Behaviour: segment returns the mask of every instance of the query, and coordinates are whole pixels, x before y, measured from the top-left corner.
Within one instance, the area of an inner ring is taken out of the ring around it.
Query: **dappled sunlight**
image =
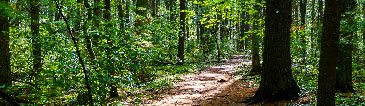
[[[249,87],[245,87],[241,85],[241,81],[233,79],[232,74],[236,69],[242,65],[241,62],[243,59],[242,55],[235,55],[234,58],[230,59],[227,63],[223,63],[218,65],[209,67],[196,75],[189,75],[181,77],[182,81],[175,84],[172,89],[163,92],[163,97],[153,101],[151,104],[145,104],[148,105],[199,105],[210,104],[212,100],[214,100],[218,97],[222,97],[226,96],[230,98],[235,101],[243,101],[242,97],[243,98],[252,97],[256,88]],[[229,92],[234,94],[225,93],[223,92]],[[237,95],[232,97],[231,95]],[[249,83],[244,83],[247,84]]]

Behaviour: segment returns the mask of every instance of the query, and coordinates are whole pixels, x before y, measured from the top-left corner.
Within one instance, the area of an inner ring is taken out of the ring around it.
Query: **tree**
[[[3,84],[9,84],[10,80],[11,80],[11,76],[10,59],[9,40],[9,26],[8,11],[6,11],[7,8],[11,8],[10,7],[9,5],[5,5],[4,7],[0,7],[0,45],[0,83],[1,87]],[[8,2],[7,0],[4,0],[0,1],[1,4],[8,4]]]
[[[40,72],[42,68],[42,64],[41,47],[41,39],[39,33],[39,0],[31,0],[31,5],[30,3],[31,9],[31,14],[30,12],[31,18],[31,29],[32,39],[33,53],[32,51],[33,59],[33,72],[31,76],[32,78],[33,76],[35,81],[37,77],[39,72]]]
[[[104,18],[106,23],[105,27],[105,31],[107,35],[107,43],[109,47],[107,49],[107,57],[110,64],[107,65],[109,65],[108,72],[109,72],[108,75],[109,79],[112,79],[115,74],[114,65],[114,61],[112,60],[113,56],[113,49],[112,49],[114,45],[113,46],[113,42],[111,38],[112,37],[110,31],[109,33],[109,28],[112,27],[110,22],[112,18],[111,15],[111,9],[110,0],[104,0],[104,5],[105,3],[104,10],[105,8],[104,14]],[[117,87],[116,86],[115,81],[114,83],[113,80],[109,82],[110,92],[110,97],[113,98],[118,97]]]
[[[95,56],[92,46],[92,43],[90,34],[88,32],[88,23],[90,20],[91,18],[92,20],[92,12],[90,8],[90,6],[88,2],[88,0],[84,0],[84,7],[86,14],[85,16],[88,16],[84,18],[84,25],[81,27],[83,27],[83,31],[85,38],[87,49],[89,55],[90,61],[91,59],[91,64],[94,64]]]
[[[256,31],[252,36],[252,68],[251,73],[254,74],[259,74],[261,71],[260,61],[259,52],[259,36],[260,36],[258,31]],[[257,12],[258,10],[258,12],[254,14],[255,21],[254,21],[253,25],[253,29],[255,29],[255,30],[259,29],[260,25],[259,21],[257,19],[261,18],[260,17],[261,12],[261,8],[257,5],[254,6],[254,7]],[[261,3],[261,0],[257,0],[257,3]]]
[[[300,6],[301,22],[301,27],[305,28],[306,24],[306,10],[307,10],[306,8],[307,4],[307,0],[300,0]],[[306,47],[307,43],[306,45],[306,40],[305,35],[302,35],[300,39],[301,39],[302,47],[302,54],[303,62],[301,62],[305,64],[306,62],[306,49],[307,49]]]
[[[345,22],[341,24],[341,33],[339,45],[338,63],[337,65],[338,69],[336,71],[336,90],[340,91],[341,92],[352,92],[354,91],[353,87],[352,78],[352,74],[353,70],[352,66],[353,36],[356,31],[355,25],[355,12],[353,12],[356,6],[356,1],[354,0],[344,0],[342,6],[342,12],[341,10],[342,17],[342,21],[344,21]]]
[[[265,26],[266,26],[264,39],[263,50],[263,67],[261,79],[259,88],[255,94],[251,101],[253,103],[269,101],[275,101],[284,99],[287,100],[292,100],[298,98],[300,90],[298,86],[293,78],[291,66],[290,49],[290,37],[291,15],[291,4],[290,0],[267,0],[266,5],[267,9],[266,10]]]
[[[178,45],[178,54],[179,62],[177,63],[182,64],[183,64],[185,59],[184,58],[184,51],[185,47],[184,49],[185,36],[186,32],[185,31],[185,25],[186,11],[185,13],[186,9],[186,1],[184,0],[180,0],[180,23],[181,27],[180,32],[181,35],[179,36]]]
[[[336,73],[336,69],[338,54],[338,50],[339,32],[341,16],[341,0],[326,0],[325,3],[325,8],[323,24],[323,28],[321,40],[320,58],[318,84],[317,105],[322,106],[334,106],[335,104],[335,87]]]

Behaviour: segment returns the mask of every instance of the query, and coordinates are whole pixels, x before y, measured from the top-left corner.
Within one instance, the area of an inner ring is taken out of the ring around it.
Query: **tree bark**
[[[266,10],[265,26],[266,26],[264,39],[263,60],[263,70],[260,84],[259,88],[252,99],[251,103],[255,103],[267,101],[289,100],[293,100],[298,98],[300,90],[294,79],[292,74],[290,52],[290,38],[291,16],[291,0],[267,0],[266,5],[267,9]]]
[[[355,18],[355,14],[350,14],[346,12],[354,12],[354,10],[356,6],[356,1],[352,0],[344,0],[342,6],[342,20],[346,22],[341,25],[341,34],[340,38],[341,40],[339,43],[339,54],[337,67],[339,68],[336,71],[336,90],[346,93],[347,92],[352,92],[354,91],[353,87],[352,78],[352,74],[353,70],[352,66],[353,36],[355,31],[354,29],[355,21],[354,16]]]
[[[302,33],[306,32],[305,31],[306,23],[306,12],[307,0],[300,0],[300,6],[301,22],[301,27],[302,27],[304,31]],[[302,34],[301,38],[300,36],[302,48],[301,51],[303,53],[301,53],[303,60],[302,64],[303,63],[305,66],[306,62],[306,48],[307,50],[306,45],[307,45],[306,42],[306,38],[305,34]]]
[[[256,74],[256,75],[261,73],[260,59],[259,54],[259,36],[260,38],[259,32],[255,32],[252,36],[252,42],[251,40],[252,46],[252,70],[249,72],[252,74]],[[254,9],[258,11],[258,13],[254,14],[254,19],[258,19],[262,17],[260,17],[261,11],[260,13],[261,8],[257,5],[256,6],[255,4]],[[259,23],[260,25],[259,21],[255,20],[252,26],[253,26],[253,29],[256,30],[260,28]],[[257,0],[258,3],[261,3],[261,0]]]
[[[11,80],[12,74],[11,75],[10,58],[9,40],[9,17],[6,15],[4,15],[8,11],[0,11],[0,14],[3,14],[1,15],[0,16],[0,85],[6,84],[7,86]],[[1,0],[0,3],[10,7],[7,0]],[[1,88],[0,90],[1,92]]]
[[[180,26],[181,24],[180,34],[178,42],[178,55],[179,61],[178,59],[178,64],[183,64],[185,59],[184,58],[184,51],[185,47],[184,49],[185,36],[186,32],[185,34],[185,26],[186,28],[185,24],[186,12],[185,13],[186,7],[186,0],[180,0]]]
[[[341,0],[326,0],[325,3],[326,4],[325,9],[324,15],[322,36],[321,40],[322,44],[321,44],[319,69],[318,86],[317,105],[320,106],[335,106],[335,88],[336,72],[336,68],[339,48],[338,46],[339,36],[339,32],[341,16]]]
[[[32,51],[33,59],[33,72],[31,76],[32,77],[34,78],[30,79],[35,81],[35,85],[37,85],[36,80],[37,76],[38,78],[38,73],[40,72],[42,68],[42,65],[41,60],[42,62],[41,53],[41,45],[40,41],[41,41],[39,33],[39,1],[37,0],[32,0],[31,3],[31,29],[32,39],[33,53]]]

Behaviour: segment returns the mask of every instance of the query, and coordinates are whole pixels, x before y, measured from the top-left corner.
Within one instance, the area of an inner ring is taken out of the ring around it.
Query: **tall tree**
[[[113,51],[112,49],[114,45],[113,46],[113,42],[111,38],[112,37],[110,31],[109,33],[109,28],[113,26],[112,25],[110,22],[112,18],[111,15],[111,9],[110,0],[104,0],[104,18],[106,23],[105,28],[107,39],[108,48],[107,49],[107,57],[109,62],[107,70],[108,70],[108,75],[109,79],[112,79],[115,74],[114,66],[112,58],[113,58]],[[117,87],[116,86],[115,81],[114,83],[113,80],[109,82],[110,92],[110,97],[113,98],[118,97]]]
[[[267,0],[266,4],[267,10],[266,8],[265,28],[265,32],[263,48],[263,67],[261,79],[259,88],[252,99],[252,103],[262,102],[267,101],[275,101],[284,99],[287,100],[292,100],[298,98],[300,90],[294,79],[292,74],[290,52],[290,39],[291,15],[291,0]]]
[[[254,74],[259,74],[261,71],[260,61],[259,52],[259,38],[260,36],[258,31],[254,31],[256,32],[252,35],[252,68],[251,73]],[[256,30],[260,28],[260,24],[258,20],[256,19],[260,19],[261,9],[259,5],[255,5],[254,8],[254,9],[258,12],[254,14],[254,20],[255,18],[253,25],[252,25],[254,30]],[[261,0],[257,0],[257,3],[261,3]]]
[[[306,9],[307,4],[307,0],[300,0],[300,9],[301,19],[300,17],[301,21],[301,26],[304,30],[306,26],[306,13],[307,7]],[[303,33],[301,37],[300,37],[302,45],[302,50],[301,48],[302,53],[301,53],[302,55],[304,65],[306,62],[306,48],[307,50],[306,45],[307,45],[306,42],[306,37]]]
[[[32,39],[33,53],[32,51],[33,59],[33,69],[32,78],[33,76],[35,81],[37,77],[39,72],[41,71],[42,67],[41,49],[41,45],[40,41],[41,41],[39,33],[39,0],[31,0],[30,4],[31,8],[30,7],[31,13],[30,11],[31,19],[31,29]]]
[[[338,48],[340,22],[341,18],[341,5],[342,0],[326,0],[325,3],[325,8],[323,24],[323,28],[321,40],[320,61],[319,69],[318,86],[318,90],[317,105],[322,106],[334,106],[335,104],[335,89],[336,71],[336,67],[338,55],[338,51],[339,47]]]
[[[185,59],[184,58],[184,51],[185,47],[184,49],[185,36],[186,32],[185,31],[186,24],[185,26],[186,11],[185,13],[186,9],[186,0],[180,0],[180,27],[181,25],[180,29],[181,27],[180,31],[180,35],[178,39],[179,39],[178,42],[178,54],[179,62],[177,63],[182,64],[183,64]]]
[[[0,45],[0,83],[1,87],[3,84],[9,84],[9,83],[11,79],[11,75],[10,60],[9,40],[9,26],[8,11],[3,11],[7,9],[5,8],[10,8],[10,7],[7,0],[1,0],[0,3],[1,4],[5,4],[0,7]]]
[[[120,30],[123,31],[124,31],[124,15],[123,4],[126,2],[122,2],[125,0],[117,0],[117,6],[118,12],[118,16],[120,23]]]
[[[95,63],[93,62],[95,58],[95,56],[92,45],[91,41],[91,37],[89,33],[88,32],[88,21],[89,23],[92,18],[92,12],[90,6],[88,2],[90,1],[86,0],[82,1],[84,2],[84,7],[85,13],[87,17],[84,18],[84,23],[82,24],[85,24],[81,27],[83,27],[83,31],[85,38],[87,49],[89,55],[90,61],[91,59],[91,64]]]
[[[339,54],[337,67],[338,67],[336,71],[336,90],[340,91],[341,92],[352,92],[354,91],[353,87],[352,78],[352,70],[353,72],[352,63],[353,39],[355,32],[356,34],[355,14],[354,10],[356,6],[356,1],[354,0],[343,0],[342,9],[342,20],[345,22],[341,24],[341,34],[340,38],[341,40],[339,43]]]
[[[97,35],[99,35],[98,33],[100,32],[98,32],[100,25],[100,21],[102,14],[101,8],[99,4],[100,4],[100,0],[94,0],[94,15],[95,15],[93,19],[95,20],[93,20],[94,22],[94,30],[96,30],[95,33],[92,34],[92,40],[93,46],[97,48],[99,44],[99,39],[101,38]]]

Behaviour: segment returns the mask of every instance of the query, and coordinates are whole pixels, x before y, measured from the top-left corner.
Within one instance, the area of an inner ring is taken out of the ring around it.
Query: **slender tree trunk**
[[[305,30],[306,24],[306,12],[307,0],[300,0],[300,6],[301,22],[301,26],[303,29],[304,30]],[[306,62],[306,48],[307,50],[306,38],[305,34],[302,34],[301,38],[300,38],[301,40],[302,46],[301,55],[302,53],[303,62],[302,62],[305,66]],[[306,31],[301,32],[303,33]]]
[[[88,0],[84,0],[84,7],[86,8],[84,8],[86,12],[86,16],[88,16],[84,18],[83,32],[85,36],[85,38],[87,49],[89,56],[89,57],[91,61],[92,66],[95,62],[93,62],[95,59],[95,54],[94,54],[92,45],[91,41],[91,37],[89,33],[88,32],[88,23],[89,21],[92,17],[92,12],[90,8],[90,5],[88,4]]]
[[[356,30],[354,30],[355,25],[355,14],[349,14],[345,12],[353,12],[356,7],[356,1],[354,0],[344,0],[342,6],[342,18],[345,22],[342,26],[341,34],[340,38],[341,40],[339,43],[339,54],[337,67],[338,67],[336,71],[336,90],[340,91],[341,92],[352,92],[354,91],[353,87],[352,78],[352,74],[353,70],[352,66],[353,42],[353,36],[355,31],[356,33]]]
[[[267,9],[266,10],[265,26],[266,26],[264,39],[263,56],[263,70],[259,88],[252,99],[252,103],[262,102],[266,101],[289,100],[298,99],[300,90],[294,79],[292,74],[290,52],[290,37],[291,15],[291,0],[267,0],[266,5]]]
[[[33,58],[33,72],[31,76],[34,77],[35,84],[38,84],[36,83],[36,79],[38,75],[38,74],[41,70],[42,69],[42,65],[41,60],[42,62],[41,53],[41,45],[40,41],[41,41],[39,33],[39,1],[37,0],[32,0],[31,3],[31,30],[32,38],[33,54],[32,52]]]
[[[94,20],[94,24],[93,29],[94,27],[96,32],[92,34],[92,42],[94,47],[98,48],[100,39],[100,37],[98,36],[100,32],[98,31],[100,26],[100,22],[102,14],[101,9],[99,5],[100,4],[100,0],[94,0],[94,15],[95,15],[93,19],[94,19],[93,22]]]
[[[245,42],[246,41],[241,39],[244,38],[245,36],[245,31],[246,33],[245,27],[246,29],[245,24],[246,19],[245,16],[245,12],[242,12],[240,15],[241,22],[240,25],[240,35],[238,41],[238,51],[244,51],[245,47],[244,49]]]
[[[118,11],[118,16],[120,23],[119,24],[121,25],[119,26],[121,31],[124,33],[124,15],[123,4],[126,2],[122,2],[125,0],[117,0],[117,5],[118,3],[117,7]]]
[[[311,49],[313,50],[310,50],[316,52],[316,50],[314,46],[314,36],[317,34],[314,33],[315,19],[315,12],[316,8],[315,10],[315,4],[316,0],[312,0],[312,6],[311,19],[312,23],[311,27],[312,25],[311,29],[311,33],[310,37],[311,43]]]
[[[186,1],[184,0],[180,0],[180,23],[181,27],[180,32],[181,35],[179,36],[178,45],[178,56],[179,60],[178,62],[179,64],[183,64],[185,59],[184,58],[184,50],[185,34],[186,34],[185,31],[186,31],[185,28],[186,27],[185,24],[186,12],[184,12],[186,9]]]
[[[125,0],[126,5],[125,9],[126,9],[125,13],[126,11],[125,17],[126,21],[125,22],[126,25],[130,25],[130,15],[129,10],[130,0]]]
[[[293,22],[291,22],[295,25],[297,25],[297,20],[296,22],[297,19],[296,15],[297,17],[296,13],[297,15],[296,7],[297,9],[297,5],[295,4],[297,4],[297,0],[293,0],[291,1],[292,3],[292,16],[293,14],[292,18]]]
[[[260,74],[261,72],[260,60],[259,53],[259,32],[255,32],[252,36],[252,42],[251,40],[252,44],[252,67],[251,74]],[[254,14],[254,18],[257,19],[262,18],[260,17],[261,11],[260,13],[261,8],[257,5],[255,5],[254,8],[255,10],[259,11],[258,13]],[[252,24],[254,30],[259,29],[260,25],[259,27],[259,21],[255,20],[253,24],[253,26]],[[261,3],[261,0],[257,0],[258,3]]]
[[[105,3],[104,10],[104,18],[106,23],[105,27],[104,31],[105,30],[107,38],[107,43],[109,47],[107,49],[107,57],[109,62],[108,67],[109,65],[108,72],[108,78],[112,80],[108,82],[110,89],[110,97],[113,98],[118,97],[117,87],[116,86],[115,82],[112,81],[113,77],[115,74],[113,60],[112,61],[113,55],[113,49],[112,51],[113,45],[113,41],[111,39],[111,33],[109,32],[109,28],[112,27],[110,20],[112,19],[111,14],[111,9],[110,0],[104,0],[104,5]]]
[[[323,24],[323,29],[322,33],[323,33],[321,40],[320,61],[319,69],[318,86],[317,105],[320,106],[335,106],[335,88],[336,72],[336,68],[339,48],[338,47],[340,22],[341,18],[341,4],[342,0],[326,0],[325,3],[326,4],[325,8]]]
[[[323,24],[323,7],[324,3],[323,5],[323,0],[319,0],[318,2],[319,8],[318,6],[318,11],[319,15],[318,16],[318,22],[321,27]]]
[[[7,85],[8,85],[12,77],[10,63],[10,57],[9,40],[9,18],[6,14],[6,11],[0,11],[0,19],[0,85],[6,84]],[[1,6],[8,6],[10,7],[7,0],[1,0],[0,3],[3,4],[5,4]],[[3,90],[1,89],[0,89],[1,92]]]

